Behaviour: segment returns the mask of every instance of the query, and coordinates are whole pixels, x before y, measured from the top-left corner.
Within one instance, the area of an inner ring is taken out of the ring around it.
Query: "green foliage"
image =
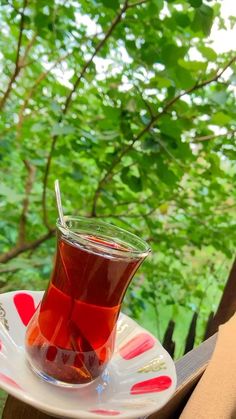
[[[2,263],[0,267],[2,292],[22,288],[42,289],[46,286],[52,265],[55,241],[50,232],[55,224],[56,215],[53,185],[55,177],[60,179],[65,212],[101,218],[134,232],[150,242],[152,254],[137,275],[130,288],[124,303],[124,309],[161,337],[170,317],[190,319],[193,311],[199,310],[201,325],[197,336],[201,338],[209,312],[216,309],[235,249],[236,238],[235,203],[236,157],[235,134],[235,82],[233,52],[217,54],[208,38],[214,21],[221,25],[219,1],[212,3],[201,0],[150,0],[146,2],[126,2],[99,0],[89,2],[82,0],[28,2],[25,11],[21,0],[11,2],[2,2],[0,8],[2,27],[0,42],[1,87],[0,92],[0,158],[2,174],[0,188],[0,250]],[[178,335],[177,355],[182,351],[180,331]],[[229,64],[231,70],[224,71]]]
[[[213,22],[213,9],[207,5],[203,4],[201,6],[196,9],[192,25],[192,27],[194,31],[198,31],[198,30],[202,31],[205,36],[209,35],[210,33]],[[198,2],[194,0],[194,1],[191,2],[196,4],[200,2]]]

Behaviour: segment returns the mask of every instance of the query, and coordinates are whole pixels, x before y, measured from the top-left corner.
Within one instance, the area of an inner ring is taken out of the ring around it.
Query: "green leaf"
[[[113,120],[114,119],[118,119],[120,117],[121,111],[119,108],[117,108],[110,106],[104,106],[103,108],[103,112],[106,117]]]
[[[174,120],[168,116],[163,116],[159,123],[159,128],[161,132],[162,133],[172,138],[179,139],[182,131],[177,120]]]
[[[162,53],[161,54],[161,58],[164,64],[168,66],[175,66],[178,59],[184,57],[187,51],[187,48],[185,47],[178,47],[177,45],[173,44],[166,44],[168,45],[163,45]]]
[[[118,9],[120,4],[119,1],[120,0],[100,0],[103,5],[108,8],[114,9],[114,10]]]
[[[53,112],[57,115],[61,112],[61,106],[56,101],[52,101],[50,105]]]
[[[125,139],[130,140],[133,138],[133,135],[129,118],[128,112],[124,111],[122,112],[122,116],[120,120],[120,128],[123,135]]]
[[[124,168],[122,171],[121,175],[121,179],[123,183],[127,185],[132,191],[136,192],[140,192],[142,189],[142,183],[141,178],[130,174],[130,172],[129,168]]]
[[[133,175],[129,177],[129,180],[128,185],[132,191],[133,190],[134,192],[138,192],[142,191],[142,181],[140,177],[134,176]]]
[[[212,174],[215,176],[222,176],[223,173],[221,169],[221,162],[219,156],[213,154],[209,156],[210,167],[211,173]]]
[[[218,112],[214,114],[211,119],[211,124],[215,125],[224,126],[231,122],[232,119],[233,118],[225,113],[221,112]]]
[[[228,98],[228,95],[226,91],[224,90],[220,90],[222,91],[216,91],[214,92],[210,95],[209,96],[212,101],[220,105],[224,105],[226,102]]]
[[[198,61],[186,61],[182,59],[179,59],[178,62],[179,65],[184,68],[191,71],[206,70],[207,64],[206,62]]]
[[[230,79],[229,79],[231,83],[231,84],[235,86],[236,84],[236,74],[233,73],[230,77]]]
[[[82,172],[77,168],[72,171],[74,172],[71,172],[71,175],[74,180],[79,181],[83,180],[83,176],[84,177]]]
[[[191,21],[188,15],[183,13],[183,12],[179,13],[175,13],[174,16],[175,19],[177,24],[182,27],[185,28],[189,26],[191,22]]]
[[[160,159],[158,159],[157,164],[157,173],[160,180],[169,186],[173,187],[174,186],[175,186],[178,181],[178,180],[177,176],[173,173],[173,171],[169,169],[167,165]]]
[[[197,8],[195,12],[194,18],[192,24],[192,28],[195,32],[202,31],[205,36],[209,36],[210,34],[213,22],[213,18],[214,14],[212,8],[202,3],[201,7]]]
[[[197,8],[201,6],[202,4],[202,0],[188,0],[189,3],[192,7]]]
[[[157,139],[153,136],[146,136],[142,143],[142,148],[145,150],[149,150],[157,152],[159,152],[161,148],[159,143]],[[150,156],[144,156],[144,158],[150,158]]]
[[[31,127],[31,132],[37,133],[39,132],[43,132],[41,131],[45,129],[45,128],[44,124],[40,122],[38,122],[34,124]]]
[[[172,144],[170,144],[172,147],[172,153],[177,157],[182,160],[185,161],[194,159],[194,156],[191,149],[190,145],[186,142],[181,141],[181,139],[177,140],[179,141],[175,141],[174,147],[174,149]]]
[[[206,292],[199,289],[194,291],[194,296],[200,299],[202,299],[204,297],[205,293]]]
[[[156,87],[156,86],[161,89],[162,88],[166,88],[171,86],[171,84],[172,84],[170,79],[164,77],[158,76],[156,76],[155,79],[152,80],[151,85]]]
[[[217,54],[212,48],[204,46],[199,46],[198,49],[201,53],[203,56],[204,57],[211,61],[215,61],[217,58]]]
[[[153,2],[154,1],[150,1],[146,2],[145,7],[145,9],[141,12],[145,13],[145,16],[148,16],[149,20],[151,18],[152,20],[153,16],[153,15],[158,16],[159,13],[162,9],[164,5],[164,0],[156,0]]]
[[[38,12],[34,19],[35,23],[35,24],[37,28],[42,30],[42,28],[48,27],[48,26],[50,22],[50,16],[44,14],[40,12]]]
[[[65,135],[70,134],[75,132],[75,127],[71,125],[64,125],[60,123],[56,123],[52,128],[51,135],[54,136],[61,135]]]
[[[153,64],[157,62],[160,62],[160,53],[157,46],[155,47],[154,47],[150,44],[145,42],[145,43],[142,48],[141,53],[141,57],[144,62],[148,64]]]
[[[130,112],[136,112],[137,110],[137,104],[135,99],[133,98],[132,98],[126,103],[125,108],[125,109],[129,111]]]
[[[176,86],[183,89],[188,89],[192,87],[196,82],[190,71],[186,70],[186,69],[179,66],[176,66],[175,69],[175,74]]]
[[[4,196],[8,201],[9,203],[14,204],[18,203],[23,199],[22,195],[21,195],[14,190],[15,189],[10,188],[6,185],[2,183],[0,185],[0,196]]]

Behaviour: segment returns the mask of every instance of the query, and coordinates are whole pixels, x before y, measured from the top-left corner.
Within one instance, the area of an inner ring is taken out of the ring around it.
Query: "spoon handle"
[[[59,216],[60,220],[62,226],[66,227],[66,224],[64,218],[62,206],[60,190],[59,181],[57,178],[55,181],[55,190],[57,206]]]

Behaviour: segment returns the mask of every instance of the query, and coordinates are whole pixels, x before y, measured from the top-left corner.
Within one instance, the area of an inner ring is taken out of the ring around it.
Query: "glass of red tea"
[[[57,221],[57,249],[54,268],[48,287],[41,302],[28,326],[26,334],[26,350],[27,358],[33,370],[44,379],[55,384],[69,386],[85,384],[92,381],[102,373],[113,354],[116,332],[116,325],[122,301],[128,286],[133,276],[150,250],[148,244],[138,237],[124,230],[101,221],[79,217],[65,217],[65,226]]]

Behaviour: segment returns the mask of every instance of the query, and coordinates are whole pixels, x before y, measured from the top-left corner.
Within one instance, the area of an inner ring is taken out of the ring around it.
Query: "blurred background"
[[[236,280],[229,283],[230,292],[223,294],[234,258],[236,239],[235,198],[236,164],[236,117],[235,98],[236,86],[235,43],[236,3],[229,0],[218,1],[202,0],[93,0],[88,2],[83,0],[2,0],[0,7],[1,36],[0,41],[0,162],[1,172],[0,195],[0,285],[2,293],[17,289],[43,290],[46,286],[52,269],[55,246],[55,221],[57,216],[54,195],[54,179],[60,179],[65,213],[96,217],[127,229],[148,241],[153,251],[132,282],[123,305],[123,310],[160,339],[176,359],[203,340],[208,325],[224,294],[224,307],[231,307],[236,299]]]

